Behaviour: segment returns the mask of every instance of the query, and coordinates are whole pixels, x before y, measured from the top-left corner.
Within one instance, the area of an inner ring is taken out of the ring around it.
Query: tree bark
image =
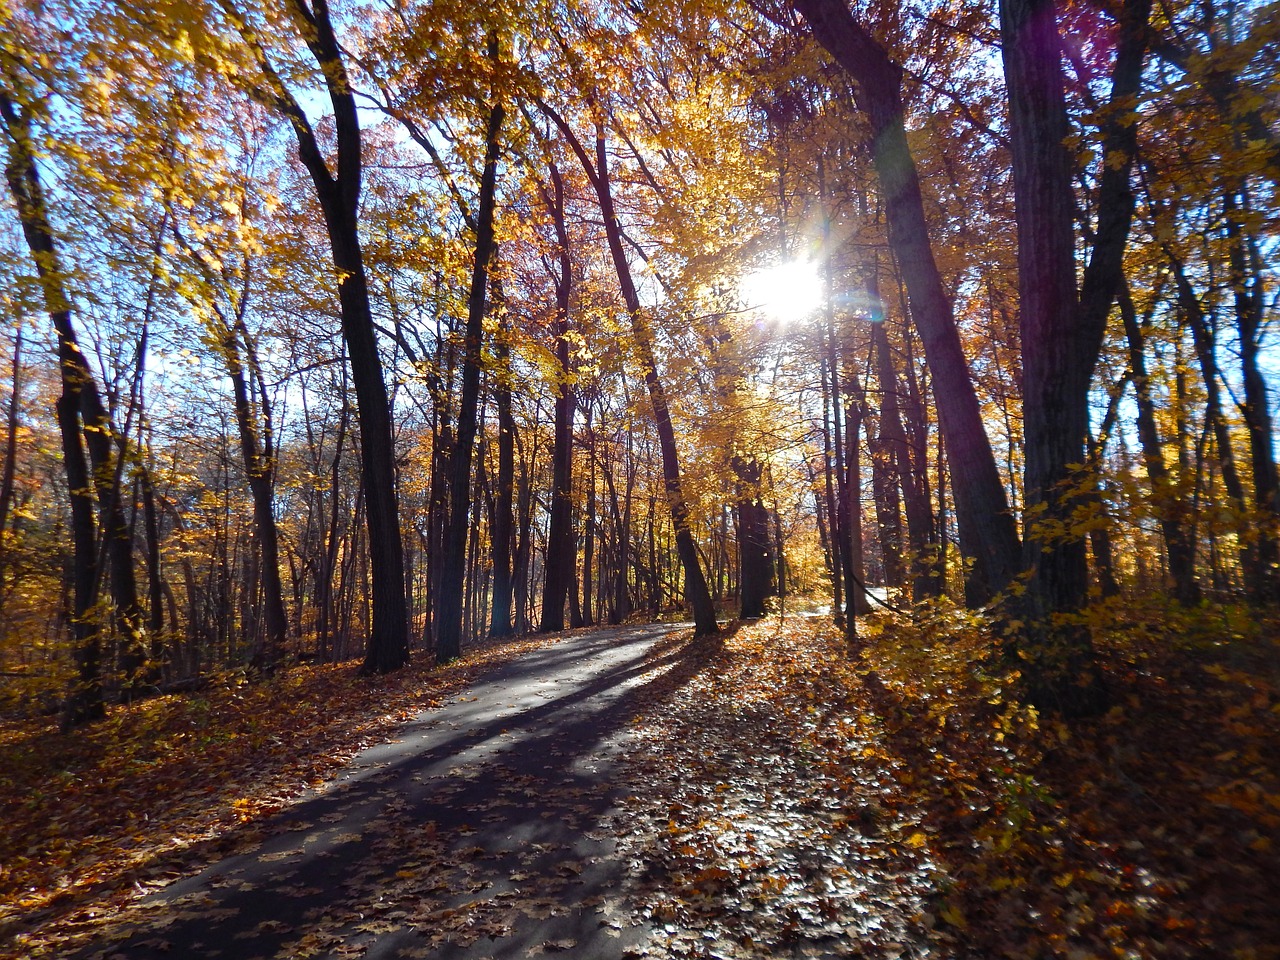
[[[1230,275],[1239,339],[1244,398],[1240,408],[1249,438],[1255,505],[1259,528],[1256,534],[1255,561],[1251,566],[1247,587],[1251,597],[1259,603],[1272,603],[1280,599],[1280,481],[1275,460],[1274,433],[1266,381],[1260,365],[1261,337],[1264,328],[1265,308],[1262,258],[1255,238],[1243,229],[1240,220],[1249,213],[1247,197],[1242,187],[1239,193],[1229,192],[1223,201],[1226,215]]]
[[[0,115],[10,139],[5,174],[36,269],[46,309],[56,331],[62,392],[56,406],[70,503],[73,550],[73,603],[71,618],[77,678],[64,704],[63,725],[65,729],[106,716],[101,673],[101,628],[97,610],[99,571],[96,524],[93,507],[94,482],[86,456],[86,433],[101,432],[102,444],[110,451],[110,428],[92,374],[78,344],[72,320],[71,305],[35,159],[29,118],[23,107],[15,107],[6,91],[0,91]],[[116,531],[124,524],[122,513],[119,525],[110,524]],[[111,468],[109,460],[104,466],[109,475]],[[106,513],[108,524],[115,517]]]
[[[595,603],[593,595],[597,513],[596,478],[596,461],[594,447],[594,433],[592,429],[592,406],[588,404],[585,411],[585,433],[590,444],[587,455],[589,470],[585,491],[586,499],[585,519],[583,533],[583,558],[581,584],[581,594],[582,626],[593,626],[596,620]]]
[[[753,457],[735,456],[730,460],[738,492],[734,511],[739,555],[739,614],[742,619],[754,619],[765,615],[767,598],[776,595],[775,567],[768,523],[769,517],[760,495],[762,468],[760,462]]]
[[[1135,390],[1138,432],[1148,476],[1152,486],[1152,497],[1156,513],[1159,518],[1167,552],[1169,571],[1174,583],[1174,594],[1180,603],[1193,604],[1199,601],[1201,594],[1195,575],[1195,546],[1188,527],[1187,499],[1169,474],[1158,433],[1155,405],[1152,399],[1145,359],[1145,337],[1127,288],[1121,290],[1120,307],[1129,349],[1129,363]]]
[[[639,299],[623,245],[621,227],[615,212],[608,170],[606,144],[603,129],[597,128],[594,164],[572,130],[558,115],[543,105],[578,157],[596,192],[603,216],[607,242],[627,309],[658,433],[666,496],[675,532],[677,551],[685,576],[685,596],[692,609],[696,635],[706,635],[718,632],[714,605],[701,567],[692,533],[687,502],[684,498],[675,436],[663,385],[658,375],[651,327]]]
[[[9,527],[9,517],[14,497],[19,419],[21,404],[22,376],[23,319],[19,317],[15,331],[12,360],[11,393],[6,420],[6,435],[4,461],[0,479],[0,616],[3,616],[3,607],[7,591],[4,586],[4,581],[9,555],[6,533]]]
[[[912,597],[918,602],[939,592],[931,560],[933,527],[927,501],[920,492],[927,482],[916,476],[906,433],[903,427],[897,377],[883,320],[873,325],[872,334],[876,373],[881,392],[879,436],[882,447],[883,469],[890,474],[889,482],[896,480],[902,491],[902,502],[906,516],[912,576]],[[890,503],[889,508],[891,518],[898,519],[897,503]],[[892,537],[892,543],[902,544],[901,526]]]
[[[287,0],[304,25],[303,37],[322,74],[333,114],[337,171],[331,172],[320,144],[306,114],[269,61],[260,42],[232,0],[219,0],[221,7],[258,58],[261,83],[253,92],[288,120],[295,135],[299,157],[312,180],[323,215],[337,277],[342,329],[355,388],[372,583],[372,623],[361,673],[388,673],[409,661],[409,629],[402,540],[398,508],[391,413],[373,321],[359,233],[358,212],[362,181],[361,132],[354,93],[333,27],[327,0]]]
[[[512,409],[510,358],[510,345],[504,329],[497,347],[499,374],[495,397],[498,419],[498,467],[491,534],[493,570],[493,590],[489,634],[494,637],[510,636],[514,631],[512,621],[514,543],[515,516],[514,511],[516,424]]]
[[[950,303],[933,256],[917,171],[907,141],[903,116],[901,66],[891,60],[884,48],[855,20],[843,0],[794,0],[794,7],[803,14],[817,40],[859,85],[858,104],[869,120],[873,159],[886,212],[889,241],[909,292],[911,314],[922,339],[938,397],[938,416],[950,458],[960,544],[965,556],[974,562],[965,589],[970,605],[986,604],[1010,584],[1018,569],[1020,546],[987,434]]]
[[[573,424],[576,400],[572,383],[568,340],[572,269],[565,218],[565,197],[563,180],[554,162],[549,168],[554,194],[547,199],[556,232],[559,257],[559,273],[555,280],[556,295],[555,352],[558,370],[553,432],[552,469],[552,498],[548,536],[546,570],[539,630],[543,632],[563,631],[566,596],[573,578],[576,550],[572,519],[572,454]]]
[[[1088,424],[1088,392],[1112,303],[1123,277],[1123,260],[1134,204],[1130,175],[1137,144],[1131,105],[1103,125],[1105,160],[1099,188],[1099,220],[1090,259],[1077,296],[1075,259],[1073,169],[1066,141],[1069,131],[1055,0],[1000,0],[1003,61],[1008,92],[1018,238],[1020,313],[1023,373],[1026,535],[1023,560],[1031,578],[1020,604],[1031,631],[1020,646],[1029,698],[1038,705],[1075,715],[1099,710],[1105,701],[1087,628],[1062,623],[1060,615],[1078,612],[1087,601],[1088,576],[1085,540],[1073,525],[1075,465],[1083,463]],[[1111,104],[1136,98],[1140,85],[1150,0],[1128,0],[1121,12],[1119,42],[1112,78]]]
[[[274,454],[270,437],[270,411],[261,397],[262,439],[254,422],[254,407],[240,351],[241,341],[250,363],[254,363],[252,346],[242,316],[224,330],[223,344],[224,360],[232,383],[238,432],[244,466],[253,504],[254,530],[261,557],[258,581],[262,591],[264,634],[260,643],[255,643],[251,651],[250,666],[267,674],[273,672],[284,651],[288,628],[279,563],[279,536],[274,514],[275,476]]]
[[[496,103],[490,110],[485,139],[485,157],[476,222],[477,234],[469,300],[462,377],[462,385],[450,476],[450,506],[436,628],[436,660],[443,664],[457,658],[461,652],[463,595],[470,500],[471,459],[477,427],[483,332],[490,262],[495,250],[494,224],[499,146],[498,136],[504,117],[504,108]],[[490,40],[491,55],[496,55],[496,40]]]

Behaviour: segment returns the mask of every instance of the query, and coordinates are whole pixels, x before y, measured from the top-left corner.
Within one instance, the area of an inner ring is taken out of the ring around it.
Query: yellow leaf
[[[940,911],[941,917],[954,927],[962,930],[967,929],[967,921],[962,911],[952,904],[945,904]]]

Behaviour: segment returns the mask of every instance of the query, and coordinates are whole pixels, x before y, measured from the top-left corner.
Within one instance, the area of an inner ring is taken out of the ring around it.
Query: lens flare
[[[744,306],[785,324],[803,321],[817,311],[823,300],[823,282],[817,265],[808,261],[792,261],[762,269],[744,277],[740,284],[740,293]]]

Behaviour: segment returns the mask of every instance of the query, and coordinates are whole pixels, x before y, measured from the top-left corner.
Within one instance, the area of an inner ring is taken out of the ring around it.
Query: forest
[[[924,0],[529,0],[0,0],[0,113],[6,180],[1,213],[0,715],[5,743],[82,743],[146,703],[282,684],[341,663],[357,698],[406,670],[447,669],[504,641],[594,626],[692,620],[690,643],[749,643],[771,657],[755,627],[808,613],[840,659],[877,666],[868,711],[885,689],[934,689],[963,656],[969,689],[1060,735],[1115,720],[1154,661],[1241,685],[1262,736],[1277,736],[1274,632],[1280,600],[1280,478],[1275,451],[1280,153],[1280,9],[1258,0]],[[1274,769],[1259,759],[1251,805],[1268,812],[1246,847],[1276,833]]]

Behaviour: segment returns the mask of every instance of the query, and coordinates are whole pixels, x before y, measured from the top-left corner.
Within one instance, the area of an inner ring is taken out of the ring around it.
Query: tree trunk
[[[515,553],[514,572],[514,624],[516,633],[522,635],[528,633],[531,628],[529,612],[529,587],[533,537],[532,496],[530,475],[532,464],[537,458],[536,433],[535,440],[529,458],[524,457],[521,449],[517,487],[516,510],[518,533]]]
[[[0,616],[3,616],[3,606],[7,593],[4,582],[9,553],[6,532],[9,527],[9,517],[13,501],[16,470],[17,448],[22,381],[23,320],[20,316],[16,326],[13,347],[11,385],[11,395],[6,420],[6,435],[4,461],[0,479]]]
[[[241,315],[233,324],[224,326],[222,345],[224,360],[232,384],[240,446],[253,504],[255,538],[260,552],[259,584],[262,591],[262,604],[265,633],[251,648],[250,666],[267,674],[273,672],[284,651],[288,628],[279,563],[279,539],[274,513],[274,456],[270,436],[270,413],[265,396],[260,399],[263,425],[261,442],[240,350],[241,341],[252,365],[255,356]]]
[[[825,504],[830,541],[833,622],[842,628],[845,622],[844,603],[844,584],[846,577],[847,551],[844,546],[842,516],[839,504],[843,502],[843,496],[837,497],[834,478],[841,475],[842,445],[838,442],[839,420],[832,415],[830,365],[825,354],[820,363],[823,412],[823,465]]]
[[[765,615],[767,599],[776,594],[775,568],[768,522],[768,512],[761,499],[760,490],[762,467],[756,459],[736,455],[731,461],[738,491],[734,513],[739,555],[739,614],[742,619],[754,619]]]
[[[552,450],[553,478],[546,567],[540,624],[541,632],[563,631],[566,596],[571,583],[576,559],[576,547],[572,522],[572,449],[575,396],[572,384],[568,338],[572,269],[564,212],[564,185],[559,171],[554,162],[549,168],[555,196],[548,201],[556,231],[559,257],[559,273],[555,280],[556,293],[555,356],[558,364]]]
[[[1105,505],[1106,490],[1103,485],[1101,467],[1103,452],[1114,427],[1123,393],[1131,374],[1130,370],[1112,390],[1108,406],[1096,438],[1087,437],[1088,461],[1094,474],[1098,478],[1094,499],[1099,521],[1092,526],[1089,536],[1100,593],[1104,599],[1120,595],[1120,588],[1114,573],[1114,554],[1109,525],[1100,521],[1106,510]]]
[[[1213,432],[1224,489],[1238,523],[1245,525],[1246,507],[1244,487],[1238,471],[1228,425],[1222,407],[1219,371],[1215,351],[1215,337],[1200,301],[1188,279],[1182,263],[1167,246],[1166,251],[1177,287],[1179,304],[1190,327],[1205,389],[1205,419]],[[1257,548],[1250,535],[1240,537],[1240,560],[1247,582],[1256,583],[1254,566],[1257,556]]]
[[[477,422],[484,317],[486,305],[489,265],[496,246],[493,225],[497,181],[498,135],[505,114],[502,105],[494,105],[490,111],[486,135],[486,148],[477,221],[477,234],[469,301],[462,378],[462,387],[450,475],[450,506],[436,629],[436,660],[444,664],[459,656],[461,649],[462,611],[467,537],[469,521],[471,461]],[[491,53],[497,42],[491,40]]]
[[[1062,623],[1061,615],[1079,611],[1087,601],[1088,575],[1084,536],[1072,527],[1076,500],[1074,466],[1083,462],[1088,423],[1088,392],[1110,309],[1123,276],[1123,257],[1135,200],[1129,183],[1136,142],[1131,105],[1105,123],[1103,137],[1107,160],[1100,178],[1097,233],[1078,297],[1076,287],[1073,170],[1066,140],[1069,132],[1055,0],[1000,0],[1003,61],[1008,92],[1019,254],[1020,329],[1022,345],[1026,516],[1034,519],[1026,532],[1024,561],[1031,578],[1020,604],[1031,631],[1020,646],[1029,699],[1041,706],[1076,715],[1100,709],[1105,701],[1087,628]],[[1118,53],[1113,69],[1112,104],[1136,97],[1140,83],[1150,0],[1127,0],[1121,15]]]
[[[1196,604],[1201,596],[1195,573],[1195,545],[1188,528],[1187,501],[1180,483],[1171,478],[1165,462],[1157,428],[1155,405],[1151,397],[1149,381],[1145,360],[1145,338],[1128,291],[1122,288],[1119,302],[1129,349],[1129,363],[1135,390],[1138,430],[1144,461],[1152,488],[1153,505],[1160,522],[1167,552],[1169,568],[1174,584],[1174,596],[1183,604]]]
[[[913,598],[919,602],[930,592],[927,579],[930,526],[927,505],[920,511],[919,497],[913,497],[915,481],[911,474],[911,461],[901,415],[897,379],[883,317],[872,328],[875,369],[881,393],[878,448],[875,453],[886,489],[879,499],[884,499],[888,525],[882,524],[882,549],[900,552],[904,547],[901,523],[899,488],[903,491],[911,556],[910,566],[913,573]],[[901,558],[895,558],[892,564],[893,585],[900,586],[906,581]],[[886,574],[890,573],[890,561],[886,558]]]
[[[938,397],[938,416],[950,457],[960,543],[965,556],[973,561],[965,593],[971,605],[984,605],[1009,585],[1018,569],[1020,547],[1015,526],[986,433],[950,301],[945,292],[930,243],[917,170],[907,142],[901,94],[903,69],[889,58],[883,47],[854,19],[843,0],[794,0],[794,6],[805,16],[816,39],[859,85],[858,104],[870,122],[870,142],[885,208],[889,242],[907,285],[913,319],[922,339]]]
[[[596,515],[596,464],[594,448],[594,434],[592,430],[592,407],[588,404],[585,414],[585,431],[591,445],[588,451],[589,474],[586,485],[586,505],[583,535],[583,558],[581,584],[581,592],[582,626],[594,625],[596,618],[593,595],[597,513]]]
[[[862,486],[861,439],[863,416],[861,392],[853,376],[846,378],[850,392],[846,395],[845,414],[845,503],[844,507],[847,527],[849,566],[846,587],[846,637],[852,641],[856,636],[855,623],[857,616],[864,616],[870,613],[870,602],[866,592],[866,581],[862,500]]]
[[[1227,193],[1225,203],[1230,273],[1240,345],[1241,369],[1244,385],[1244,401],[1240,406],[1249,439],[1254,488],[1254,502],[1257,513],[1256,558],[1249,571],[1248,592],[1259,603],[1272,603],[1280,599],[1280,483],[1275,460],[1274,435],[1266,380],[1259,361],[1265,316],[1264,276],[1262,258],[1255,238],[1243,230],[1240,220],[1249,214],[1247,196],[1242,189],[1239,195]]]
[[[510,343],[504,330],[497,347],[499,374],[495,389],[498,424],[498,467],[492,524],[490,533],[493,567],[493,590],[489,632],[492,637],[510,636],[513,632],[512,620],[514,541],[515,516],[514,510],[516,425],[512,410]]]
[[[61,433],[64,463],[70,494],[74,565],[73,569],[74,603],[72,614],[73,655],[77,668],[77,679],[64,705],[63,726],[67,728],[103,718],[105,713],[101,673],[101,636],[98,618],[94,609],[97,600],[98,568],[96,536],[88,468],[81,436],[78,414],[80,402],[76,394],[77,386],[65,373],[72,365],[64,363],[63,392],[57,403],[57,414]],[[60,347],[60,356],[66,352]]]
[[[56,331],[62,392],[56,407],[70,502],[73,549],[73,603],[71,620],[78,677],[64,705],[63,726],[70,727],[105,717],[101,670],[101,623],[96,611],[99,574],[97,534],[91,491],[97,486],[107,534],[115,542],[115,534],[125,527],[118,497],[103,499],[100,478],[111,475],[110,445],[111,427],[90,370],[79,347],[72,321],[71,306],[33,152],[32,131],[25,109],[13,105],[6,91],[0,91],[0,116],[10,137],[6,177],[37,272],[47,312]],[[85,453],[86,446],[109,453],[101,471],[95,469],[92,479]],[[109,511],[108,502],[115,502],[116,511]],[[97,433],[100,443],[87,439]]]
[[[289,0],[293,11],[305,24],[304,39],[322,74],[333,113],[333,132],[336,143],[336,173],[330,171],[325,154],[304,110],[287,90],[256,39],[246,34],[245,43],[258,59],[261,76],[259,95],[288,120],[295,134],[299,157],[311,178],[323,214],[338,282],[341,323],[356,395],[372,584],[372,623],[361,673],[385,673],[403,666],[409,660],[408,611],[405,589],[404,558],[397,500],[393,434],[389,403],[377,343],[359,235],[358,212],[362,177],[361,132],[353,87],[335,34],[326,0]],[[244,23],[232,0],[219,0],[234,22]]]
[[[569,125],[543,105],[578,157],[596,192],[603,216],[607,242],[627,309],[659,438],[665,491],[675,532],[677,550],[685,577],[685,597],[692,609],[696,635],[707,635],[719,631],[714,606],[699,560],[691,528],[687,502],[684,497],[674,431],[663,385],[658,375],[651,328],[635,287],[623,245],[621,227],[615,212],[609,177],[604,129],[597,128],[594,165]]]

